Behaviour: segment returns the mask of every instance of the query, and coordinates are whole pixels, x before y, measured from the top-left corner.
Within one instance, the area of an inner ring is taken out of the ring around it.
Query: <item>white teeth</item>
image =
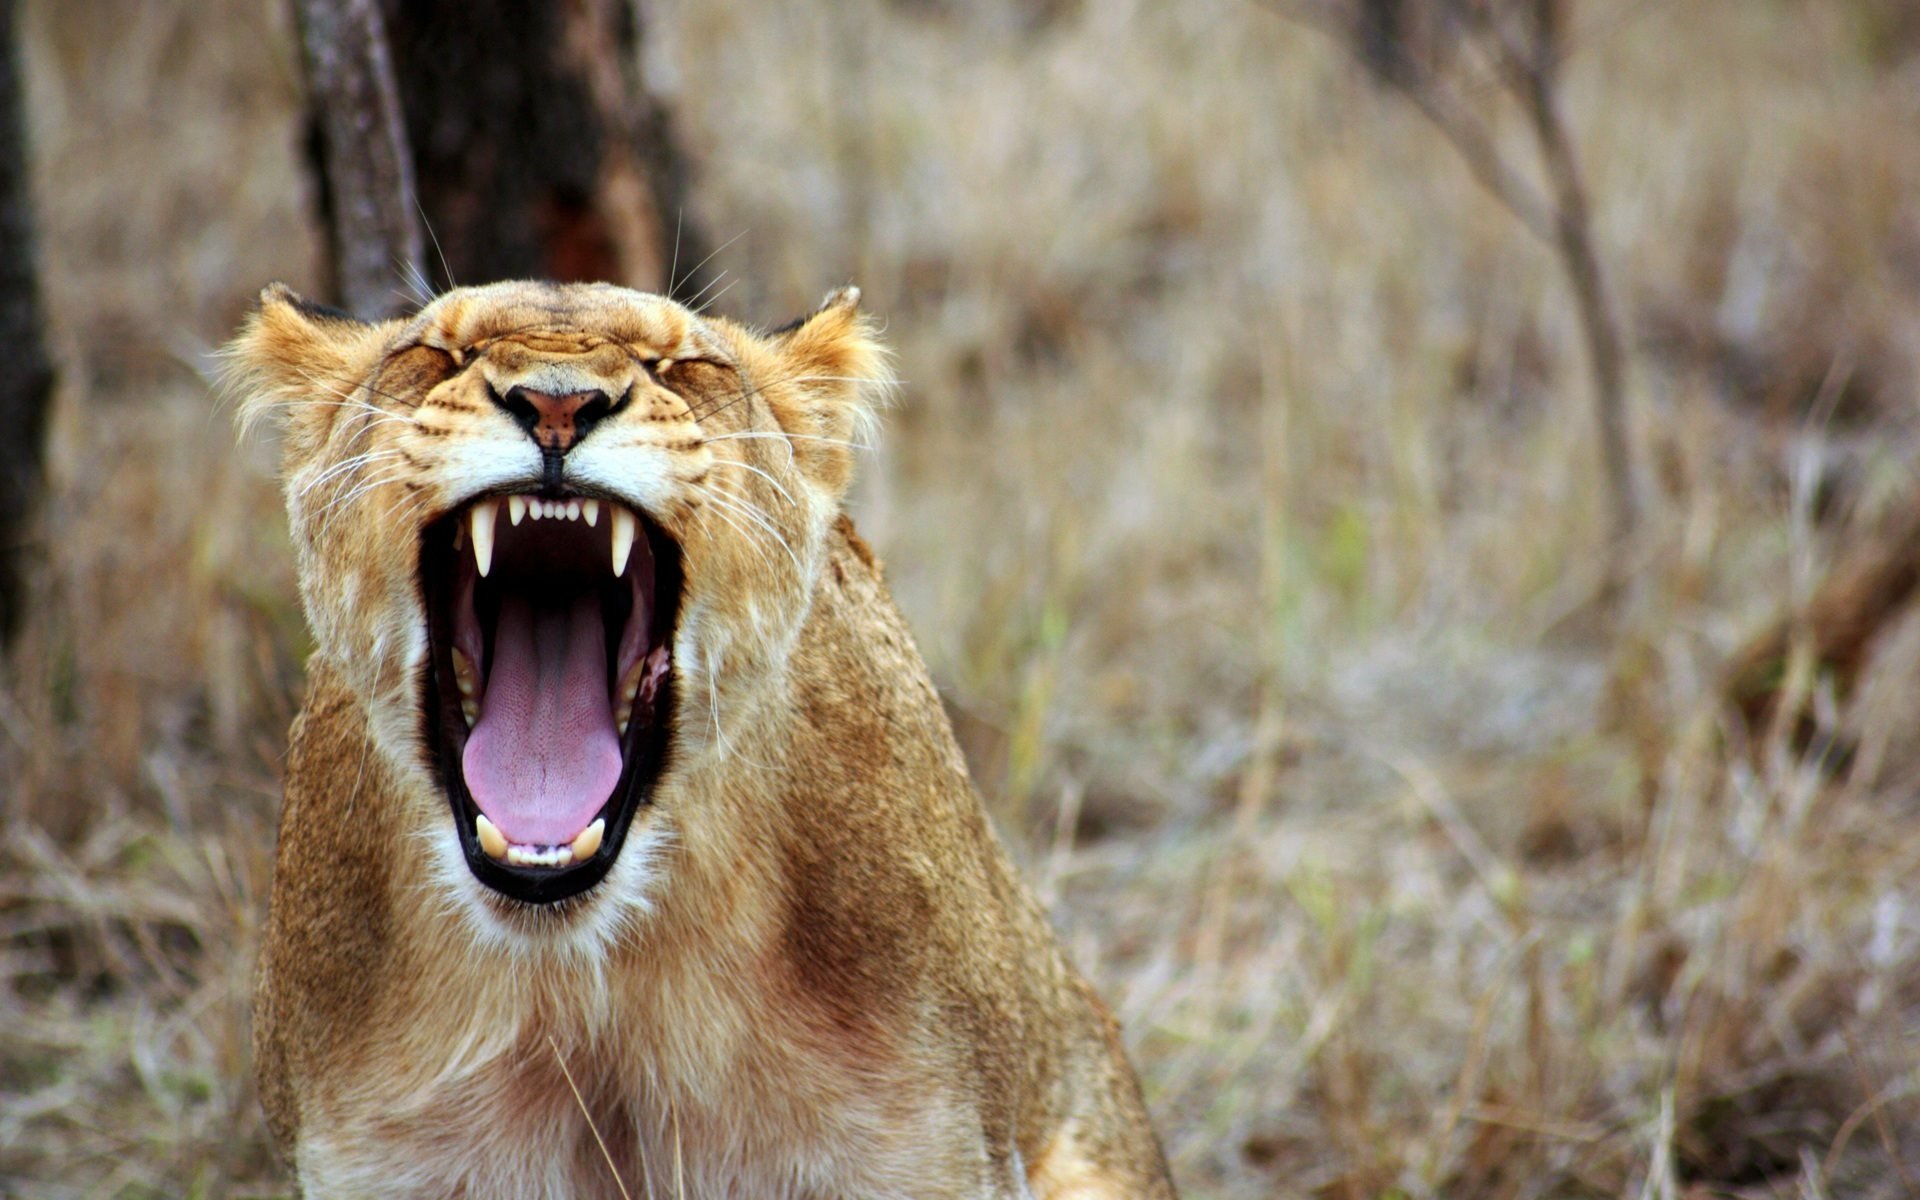
[[[496,860],[506,859],[510,853],[507,839],[485,815],[481,814],[476,817],[475,827],[477,838],[484,852],[490,857]]]
[[[632,511],[617,505],[611,508],[611,558],[614,577],[624,575],[636,530],[636,521]]]
[[[552,867],[565,867],[572,863],[574,856],[570,846],[539,848],[511,844],[506,850],[506,861],[511,865],[522,865]]]
[[[476,675],[471,661],[461,649],[455,647],[452,651],[452,660],[456,681],[461,698],[461,707],[469,728],[475,724],[478,716]]]
[[[625,738],[638,689],[647,669],[647,660],[644,658],[631,667],[621,681],[615,715],[618,737]]]
[[[472,698],[475,688],[475,676],[472,662],[465,652],[456,646],[451,653],[456,681],[462,696]]]
[[[503,508],[510,523],[516,527],[526,519],[585,520],[589,526],[597,527],[604,503],[597,499],[549,500],[521,495],[510,495],[501,500],[494,499],[476,503],[469,509],[469,522],[456,534],[456,546],[462,541],[470,527],[476,564],[482,577],[490,575],[497,522]],[[611,565],[616,576],[624,574],[637,531],[637,519],[631,511],[616,503],[606,505],[611,517]]]
[[[479,573],[483,578],[489,574],[494,546],[494,530],[498,509],[498,501],[486,500],[473,504],[470,509],[470,524],[476,564]]]
[[[586,857],[599,849],[604,831],[604,819],[598,819],[576,837],[572,845],[538,846],[510,843],[506,836],[482,813],[475,818],[476,837],[484,853],[492,859],[519,866],[564,867],[571,865],[577,857]],[[577,852],[575,847],[585,847],[584,852]]]
[[[569,847],[572,860],[583,860],[593,855],[601,847],[605,826],[604,818],[596,818],[593,822],[578,834]]]

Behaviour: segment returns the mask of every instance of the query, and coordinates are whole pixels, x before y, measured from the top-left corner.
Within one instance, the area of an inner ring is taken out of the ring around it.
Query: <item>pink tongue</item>
[[[510,593],[502,599],[478,721],[472,729],[463,754],[463,772],[474,803],[512,843],[555,845],[570,843],[607,801],[621,772],[620,750],[609,704],[604,627],[597,598],[586,593],[567,606],[535,606]]]

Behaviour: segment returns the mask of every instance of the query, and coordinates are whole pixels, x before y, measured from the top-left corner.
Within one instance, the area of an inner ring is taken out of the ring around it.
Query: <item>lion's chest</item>
[[[509,1035],[482,1022],[448,1025],[430,1046],[417,1028],[363,1058],[368,1067],[306,1114],[296,1155],[308,1194],[555,1198],[660,1195],[791,1198],[851,1194],[910,1194],[901,1181],[923,1176],[923,1158],[946,1122],[925,1096],[878,1095],[871,1079],[840,1078],[833,1064],[812,1058],[800,1062],[776,1036],[778,1016],[762,1013],[756,1028],[723,1018],[660,1038],[570,1039],[534,1020]]]

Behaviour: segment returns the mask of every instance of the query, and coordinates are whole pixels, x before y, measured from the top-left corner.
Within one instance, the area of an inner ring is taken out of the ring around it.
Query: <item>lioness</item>
[[[244,414],[283,417],[285,495],[314,652],[289,754],[271,906],[255,1001],[258,1079],[272,1133],[308,1196],[1172,1197],[1173,1189],[1112,1018],[1069,964],[983,813],[929,677],[868,550],[841,509],[857,440],[890,382],[886,355],[848,287],[791,327],[767,335],[616,286],[516,283],[450,291],[409,319],[363,324],[274,285],[229,350]]]

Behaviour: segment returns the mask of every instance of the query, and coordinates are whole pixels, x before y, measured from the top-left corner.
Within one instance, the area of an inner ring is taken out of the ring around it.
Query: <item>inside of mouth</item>
[[[441,711],[437,725],[456,819],[472,822],[465,844],[494,862],[535,872],[570,868],[611,852],[608,825],[617,821],[636,747],[658,721],[669,651],[661,607],[661,573],[652,530],[632,511],[608,501],[514,496],[479,500],[455,515],[440,574],[442,606],[432,619],[436,675]]]

